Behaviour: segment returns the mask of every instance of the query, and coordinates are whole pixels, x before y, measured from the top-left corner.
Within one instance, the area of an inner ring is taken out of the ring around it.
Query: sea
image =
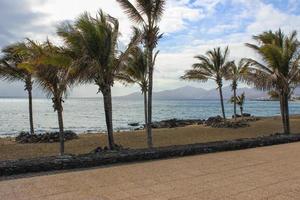
[[[67,98],[64,103],[64,122],[65,130],[71,130],[77,133],[86,133],[105,132],[106,128],[104,111],[103,106],[103,100],[100,98]],[[154,100],[153,105],[153,121],[157,121],[175,118],[180,119],[206,119],[212,116],[221,115],[220,100]],[[0,137],[16,136],[20,131],[29,131],[28,112],[28,100],[20,98],[0,98]],[[128,100],[120,98],[113,98],[113,125],[115,131],[119,131],[132,130],[138,128],[128,125],[132,123],[139,123],[140,127],[144,122],[144,113],[143,100]],[[54,112],[51,99],[33,99],[33,105],[34,125],[37,133],[42,133],[48,131],[58,131],[57,118],[57,114]],[[279,102],[275,101],[256,101],[250,100],[245,102],[244,109],[244,113],[249,113],[255,116],[276,116],[280,115]],[[290,114],[300,114],[300,102],[290,102]],[[225,100],[225,106],[227,117],[231,117],[233,113],[233,105]]]

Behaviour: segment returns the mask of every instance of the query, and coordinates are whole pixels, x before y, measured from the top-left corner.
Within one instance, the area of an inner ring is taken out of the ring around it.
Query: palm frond
[[[137,23],[142,24],[140,23],[145,23],[145,22],[141,14],[134,6],[129,0],[117,0],[117,1],[123,9],[127,15],[128,15],[130,19]]]

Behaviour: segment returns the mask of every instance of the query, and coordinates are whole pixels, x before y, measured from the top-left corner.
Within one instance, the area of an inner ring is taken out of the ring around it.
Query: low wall
[[[23,160],[5,161],[0,161],[0,176],[6,176],[29,173],[71,169],[92,167],[118,163],[127,163],[131,162],[151,160],[168,158],[209,153],[225,151],[239,150],[244,149],[288,143],[300,141],[300,134],[295,135],[276,135],[264,137],[245,139],[241,139],[229,141],[224,141],[207,143],[186,145],[164,147],[149,149],[128,150],[124,150],[117,152],[109,152],[94,154],[89,154],[74,156],[54,157],[47,157]]]

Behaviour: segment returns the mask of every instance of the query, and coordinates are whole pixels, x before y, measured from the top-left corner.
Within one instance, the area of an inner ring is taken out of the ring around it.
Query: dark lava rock
[[[92,167],[108,165],[119,163],[125,163],[150,160],[161,159],[191,155],[196,155],[216,152],[238,150],[266,146],[296,142],[300,142],[300,134],[283,135],[282,133],[270,136],[266,136],[255,138],[246,138],[228,141],[222,141],[198,144],[183,145],[164,147],[149,149],[123,150],[122,151],[108,152],[97,154],[71,155],[62,157],[60,156],[56,156],[40,158],[0,161],[0,177],[5,176],[29,173],[38,172],[61,170]]]
[[[243,113],[243,117],[251,117],[252,115],[248,113]],[[238,114],[236,114],[237,119],[238,118],[241,118],[242,116]],[[232,118],[234,118],[234,115],[232,115]]]
[[[22,132],[14,139],[19,143],[50,143],[59,142],[59,132],[49,132],[42,134],[31,134],[27,132]],[[78,137],[76,133],[72,131],[65,131],[64,134],[64,140],[66,141],[76,139],[78,139]]]
[[[223,118],[222,117],[218,115],[219,116],[213,117],[208,118],[205,122],[205,125],[210,126],[212,126],[214,124],[223,122]]]
[[[103,147],[98,147],[89,153],[92,154],[102,153],[111,152],[116,152],[124,150],[129,150],[129,148],[125,148],[121,145],[115,144],[115,146],[113,150],[109,149],[110,148],[106,146],[102,148]]]
[[[127,125],[131,126],[136,127],[140,125],[139,123],[130,123]]]
[[[174,119],[165,120],[157,122],[153,122],[152,124],[152,128],[168,128],[183,127],[191,125],[196,125],[203,124],[204,122],[204,120],[194,119],[186,120],[182,120],[174,118]]]
[[[233,129],[240,128],[249,127],[250,125],[244,121],[221,121],[223,122],[214,123],[213,122],[210,126],[214,128],[235,128]]]

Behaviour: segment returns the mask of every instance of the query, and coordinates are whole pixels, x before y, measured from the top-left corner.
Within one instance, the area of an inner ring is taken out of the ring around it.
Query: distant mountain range
[[[187,87],[183,87],[172,90],[167,90],[153,93],[153,99],[161,100],[174,99],[180,100],[189,99],[207,99],[205,100],[214,99],[218,99],[219,97],[219,93],[217,89],[206,90],[202,88],[198,88],[189,86],[185,86]],[[247,100],[248,99],[266,99],[269,97],[267,93],[253,88],[249,88],[245,87],[246,88],[239,88],[238,90],[238,94],[245,92]],[[137,92],[121,97],[118,98],[129,99],[139,99],[143,97],[141,93],[140,92]],[[228,86],[223,88],[223,95],[225,99],[230,99],[233,94],[232,95],[232,90],[230,86]],[[296,96],[300,96],[300,88],[298,88],[294,91]]]
[[[206,89],[189,86],[183,87],[171,90],[166,90],[158,92],[153,92],[153,98],[159,100],[166,100],[170,99],[183,100],[202,99],[206,100],[211,99],[219,99],[219,93],[217,89],[206,90]],[[13,87],[8,90],[0,84],[1,97],[5,97],[6,98],[10,97],[23,98],[27,98],[27,93],[22,87],[18,86]],[[246,98],[251,100],[258,99],[265,99],[269,98],[267,92],[260,91],[254,88],[250,88],[245,87],[245,88],[238,88],[238,95],[245,91]],[[117,98],[132,100],[138,99],[142,99],[143,95],[139,92],[135,92],[128,95],[122,96],[118,96]],[[232,91],[230,86],[225,86],[227,87],[223,87],[223,95],[225,99],[229,99],[232,95]],[[40,89],[36,88],[33,90],[34,98],[45,98],[44,93]],[[294,91],[294,96],[300,96],[300,87]]]

